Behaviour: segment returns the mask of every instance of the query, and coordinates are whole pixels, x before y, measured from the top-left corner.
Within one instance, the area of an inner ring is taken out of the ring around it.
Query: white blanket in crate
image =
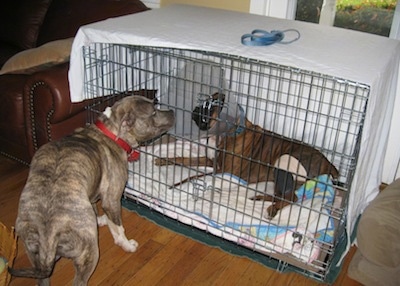
[[[130,164],[130,178],[126,189],[126,193],[134,196],[138,201],[167,216],[211,233],[215,235],[261,252],[270,252],[289,253],[306,263],[310,263],[316,259],[320,252],[320,247],[323,242],[331,243],[333,239],[333,221],[330,217],[329,207],[333,205],[334,195],[331,181],[327,175],[321,175],[315,180],[306,182],[297,192],[299,199],[298,203],[283,209],[272,221],[265,218],[264,213],[270,202],[248,200],[258,191],[273,193],[273,183],[264,182],[248,185],[240,179],[228,174],[208,175],[191,181],[175,188],[168,187],[196,173],[188,168],[179,166],[155,166],[153,162],[156,156],[166,157],[167,153],[171,157],[171,149],[177,155],[200,155],[205,150],[178,141],[173,144],[157,145],[153,147],[143,148],[139,161]],[[202,171],[209,172],[212,168],[206,168]]]

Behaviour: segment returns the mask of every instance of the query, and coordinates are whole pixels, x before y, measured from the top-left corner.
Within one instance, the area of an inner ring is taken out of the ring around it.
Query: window
[[[356,30],[389,37],[396,7],[397,0],[322,0],[297,0],[297,7],[295,19],[298,20],[316,23],[332,24],[338,27]]]
[[[386,36],[393,38],[400,39],[400,5],[397,5],[398,0],[250,0],[250,13],[297,20],[336,26]]]

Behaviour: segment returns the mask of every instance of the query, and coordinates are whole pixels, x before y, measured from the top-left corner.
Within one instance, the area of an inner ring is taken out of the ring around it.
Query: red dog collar
[[[94,123],[103,133],[105,135],[111,139],[115,142],[127,152],[128,156],[128,161],[130,162],[138,160],[140,155],[139,151],[132,149],[130,145],[125,141],[122,139],[118,137],[109,130],[107,128],[104,124],[104,123],[98,120]]]

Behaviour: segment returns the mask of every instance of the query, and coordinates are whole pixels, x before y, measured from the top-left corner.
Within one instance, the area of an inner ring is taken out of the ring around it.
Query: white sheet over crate
[[[212,51],[241,56],[286,65],[317,72],[372,85],[381,72],[393,65],[392,70],[396,69],[396,60],[399,56],[400,46],[398,41],[364,33],[296,21],[292,21],[229,11],[180,5],[173,5],[168,7],[132,15],[115,18],[84,26],[77,33],[72,49],[70,78],[71,86],[71,97],[73,101],[81,101],[83,94],[83,81],[82,46],[86,46],[92,43],[113,43]],[[253,47],[243,46],[240,41],[240,36],[257,28],[269,30],[283,30],[293,28],[299,30],[302,39],[289,45],[276,44],[268,47]]]

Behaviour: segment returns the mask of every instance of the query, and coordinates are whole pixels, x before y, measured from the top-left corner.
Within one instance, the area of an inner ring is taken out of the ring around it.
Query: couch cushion
[[[23,49],[27,49],[35,47],[40,27],[42,24],[47,11],[50,4],[51,0],[0,0],[0,42],[5,42],[18,48]]]
[[[73,38],[68,38],[68,39],[53,41],[36,48],[26,50],[19,53],[10,58],[4,65],[0,71],[0,75],[8,73],[29,74],[49,67],[58,64],[68,61],[70,56],[71,49],[73,41]]]
[[[377,265],[385,267],[395,268],[400,266],[400,242],[399,244],[400,231],[400,178],[387,187],[370,203],[361,216],[357,231],[357,240],[358,248],[364,257]]]
[[[40,45],[47,42],[75,36],[80,26],[113,17],[144,11],[149,9],[139,0],[58,0],[52,3],[47,14],[38,38],[38,44]]]
[[[363,285],[368,286],[395,286],[400,285],[400,266],[394,268],[390,268],[382,266],[377,265],[369,260],[362,256],[361,252],[358,249],[353,256],[348,268],[347,273],[349,277],[359,282]]]

